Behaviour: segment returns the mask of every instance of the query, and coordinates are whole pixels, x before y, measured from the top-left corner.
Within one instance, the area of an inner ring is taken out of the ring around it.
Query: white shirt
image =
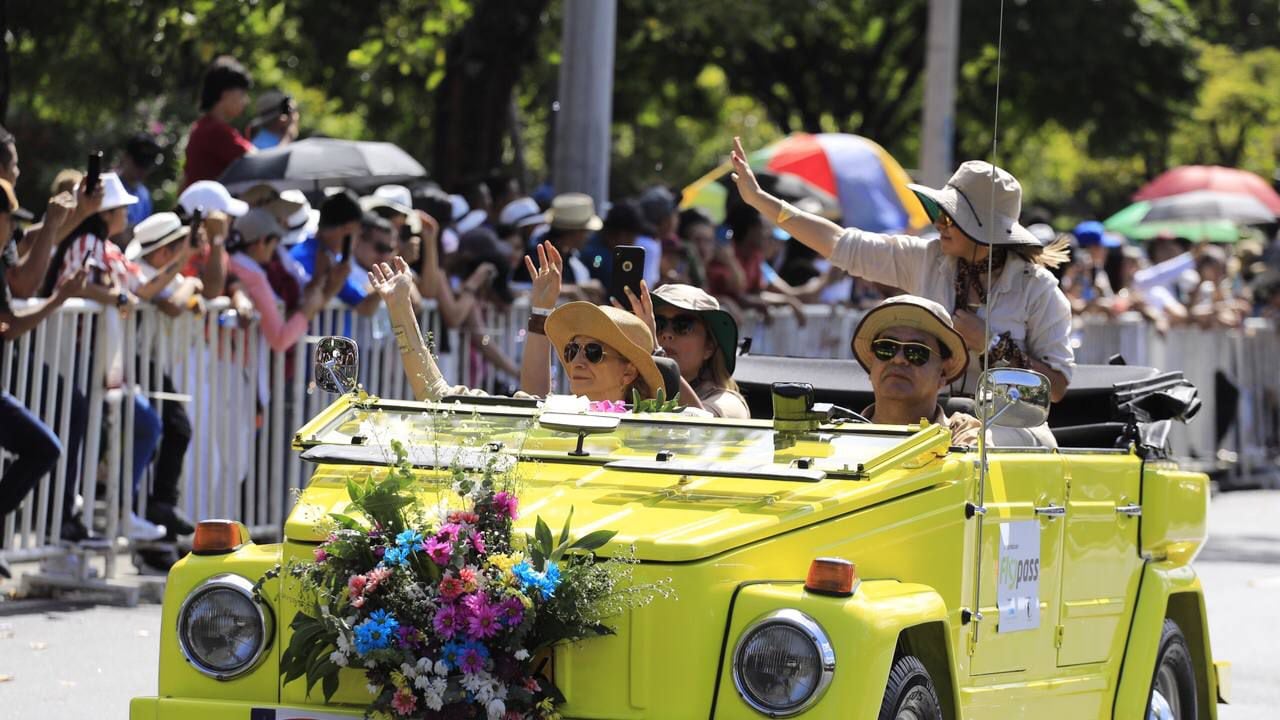
[[[1005,266],[988,292],[988,301],[976,314],[985,319],[989,310],[992,338],[1006,332],[1032,358],[1037,359],[1071,379],[1075,363],[1070,341],[1072,318],[1069,302],[1048,270],[1027,262],[1014,253],[1009,253]],[[955,289],[956,259],[942,254],[939,240],[906,235],[889,235],[848,228],[840,237],[830,258],[833,265],[864,279],[900,288],[906,292],[933,300],[950,309],[955,308]],[[965,377],[952,386],[952,394],[973,394],[981,371],[980,353],[984,348],[970,348],[970,361]]]

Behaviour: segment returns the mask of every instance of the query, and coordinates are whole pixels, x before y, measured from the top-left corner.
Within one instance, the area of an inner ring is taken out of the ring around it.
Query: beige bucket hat
[[[665,387],[664,379],[653,358],[656,343],[647,325],[632,313],[615,307],[601,306],[582,301],[574,301],[556,308],[546,319],[544,330],[562,364],[567,366],[563,353],[565,345],[576,335],[590,336],[619,352],[637,368],[641,377],[652,392]]]
[[[939,212],[945,212],[971,238],[981,244],[993,246],[1028,245],[1039,247],[1041,243],[1035,236],[1018,222],[1022,201],[1022,189],[1020,183],[1009,172],[983,161],[967,161],[960,166],[942,189],[935,189],[915,184],[907,185],[918,197],[930,218],[936,220]]]
[[[938,339],[940,346],[947,349],[949,357],[943,359],[947,384],[952,383],[966,372],[969,360],[967,347],[961,335],[956,331],[951,317],[939,303],[925,298],[911,295],[899,295],[884,300],[863,317],[855,331],[851,344],[855,357],[865,370],[870,371],[873,356],[871,345],[883,332],[892,327],[910,327],[927,333]]]
[[[547,212],[545,218],[547,223],[555,228],[571,230],[585,230],[593,232],[600,230],[603,226],[603,221],[596,213],[593,199],[588,195],[581,193],[566,193],[557,196],[553,199],[551,207]]]

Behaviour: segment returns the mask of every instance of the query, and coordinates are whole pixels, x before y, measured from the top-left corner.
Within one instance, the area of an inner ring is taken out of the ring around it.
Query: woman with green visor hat
[[[982,161],[965,161],[941,189],[909,185],[931,218],[940,237],[928,238],[902,234],[885,234],[841,227],[821,217],[803,212],[762,190],[748,164],[740,141],[735,138],[732,160],[736,185],[744,201],[774,221],[788,233],[850,274],[938,302],[951,312],[954,325],[970,349],[969,371],[952,386],[952,394],[974,394],[983,367],[1013,366],[1038,371],[1049,378],[1055,403],[1064,396],[1075,365],[1070,339],[1072,324],[1070,304],[1049,269],[1068,259],[1061,240],[1046,246],[1018,222],[1022,201],[1022,187],[1009,172]],[[989,319],[990,337],[985,334]]]

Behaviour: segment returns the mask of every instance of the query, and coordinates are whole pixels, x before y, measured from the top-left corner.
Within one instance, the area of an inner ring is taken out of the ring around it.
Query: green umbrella
[[[1142,222],[1150,210],[1151,204],[1147,201],[1139,201],[1114,214],[1104,222],[1104,227],[1108,230],[1122,234],[1133,240],[1147,240],[1165,234],[1182,237],[1195,242],[1234,243],[1240,239],[1239,227],[1232,221],[1223,219],[1201,220],[1177,220]]]

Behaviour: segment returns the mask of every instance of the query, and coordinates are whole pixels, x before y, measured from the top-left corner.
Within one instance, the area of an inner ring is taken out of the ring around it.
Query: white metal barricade
[[[64,505],[109,539],[125,535],[130,510],[145,517],[150,485],[132,489],[135,396],[142,395],[161,416],[167,403],[180,403],[193,428],[180,483],[179,506],[190,518],[229,517],[243,520],[257,537],[278,537],[297,490],[306,482],[308,470],[290,448],[294,431],[333,399],[315,389],[310,375],[311,345],[326,334],[356,338],[361,352],[361,383],[371,394],[403,400],[413,396],[385,310],[363,317],[336,303],[313,318],[306,335],[292,348],[282,353],[269,348],[255,320],[237,317],[225,299],[209,303],[207,313],[170,318],[145,305],[123,319],[116,310],[71,300],[31,332],[5,345],[0,360],[0,386],[51,426],[65,448],[56,466],[6,521],[0,551],[9,560],[42,559],[69,552],[59,541]],[[1252,320],[1239,330],[1174,329],[1162,335],[1137,315],[1117,319],[1085,318],[1078,320],[1073,342],[1080,363],[1103,363],[1118,352],[1131,364],[1182,370],[1199,389],[1205,406],[1194,424],[1176,427],[1172,440],[1177,455],[1213,463],[1226,458],[1238,477],[1274,469],[1280,450],[1280,376],[1271,364],[1280,354],[1280,338],[1271,322]],[[528,301],[519,300],[508,308],[486,308],[477,332],[445,331],[433,303],[424,304],[419,320],[448,381],[489,390],[519,383],[485,360],[484,347],[494,348],[518,365],[524,346]],[[851,358],[849,339],[863,313],[838,307],[806,306],[802,324],[791,309],[773,309],[767,318],[749,313],[740,335],[753,338],[753,353]],[[1215,417],[1230,410],[1232,423],[1220,442]],[[86,428],[73,454],[70,450],[78,421]],[[564,391],[563,373],[557,373],[555,388]],[[1219,388],[1233,389],[1232,397],[1218,397]]]

